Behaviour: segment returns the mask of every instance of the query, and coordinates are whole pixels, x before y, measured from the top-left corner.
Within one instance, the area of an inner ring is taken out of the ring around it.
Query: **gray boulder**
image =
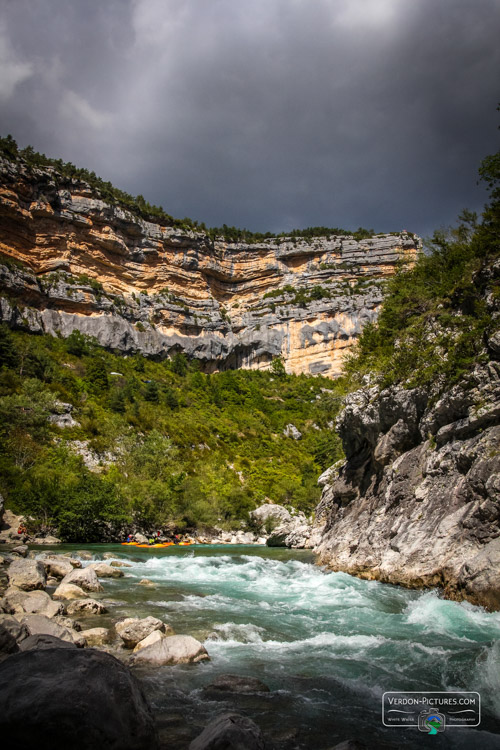
[[[302,434],[293,424],[289,423],[289,425],[288,423],[283,431],[283,433],[286,437],[290,437],[295,440],[299,440],[302,438]]]
[[[95,571],[90,567],[89,566],[79,569],[74,569],[62,579],[61,584],[68,584],[70,583],[78,586],[86,591],[93,592],[100,592],[104,590],[99,582]]]
[[[37,634],[51,635],[74,644],[79,647],[85,646],[85,641],[78,632],[42,615],[26,615],[20,623],[27,626],[30,635],[39,635]]]
[[[266,746],[260,729],[251,719],[236,713],[226,713],[212,720],[203,731],[189,746],[189,750],[265,750]]]
[[[209,659],[209,655],[203,645],[191,636],[183,635],[175,635],[166,637],[156,643],[146,647],[137,652],[132,658],[134,664],[147,664],[158,666],[186,663],[195,663]]]
[[[292,517],[288,510],[284,507],[280,505],[269,503],[265,503],[249,513],[251,521],[254,525],[260,528],[265,526],[267,521],[272,521],[276,524],[292,521]]]
[[[75,599],[69,602],[66,606],[67,615],[94,614],[105,614],[108,610],[102,603],[90,598],[86,599]]]
[[[127,618],[115,624],[115,629],[127,648],[133,648],[141,641],[156,630],[165,632],[165,623],[155,617],[149,616],[145,618]]]
[[[46,570],[47,574],[52,576],[58,579],[62,579],[73,571],[74,568],[69,559],[61,556],[47,557],[41,560]]]
[[[13,653],[18,651],[19,649],[16,639],[7,627],[0,623],[0,658],[4,657],[5,655]]]
[[[123,577],[125,573],[115,566],[113,568],[112,566],[102,562],[97,562],[95,563],[91,563],[88,567],[94,570],[98,578],[116,578]]]
[[[77,647],[75,643],[61,639],[55,636],[43,633],[38,633],[40,634],[30,635],[19,643],[19,650],[23,651],[27,651],[41,649],[66,648],[76,649]]]
[[[61,582],[61,583],[54,592],[53,598],[59,600],[76,599],[80,599],[85,597],[85,591],[81,587],[71,583],[65,583]]]
[[[0,614],[0,626],[4,631],[8,631],[10,633],[17,643],[19,643],[30,635],[27,626],[19,622],[14,616],[7,614]]]
[[[27,591],[38,589],[44,589],[46,584],[46,576],[44,567],[40,561],[20,559],[12,562],[7,571],[10,585],[18,588],[22,590]]]
[[[28,546],[23,544],[24,545],[19,545],[11,549],[11,554],[24,558],[26,558],[29,550]]]
[[[11,590],[7,593],[2,601],[2,606],[5,611],[11,614],[41,614],[51,618],[63,613],[64,609],[63,605],[59,602],[54,602],[45,591],[39,590],[28,592]]]
[[[157,750],[158,742],[153,716],[138,682],[128,669],[111,655],[90,649],[52,648],[32,650],[12,655],[0,665],[0,736],[5,747],[14,747],[18,750],[53,750],[57,748],[70,748],[74,750],[96,750],[101,747],[110,750]]]

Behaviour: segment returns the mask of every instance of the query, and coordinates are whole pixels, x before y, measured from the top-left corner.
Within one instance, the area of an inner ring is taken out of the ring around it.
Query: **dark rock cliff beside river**
[[[379,390],[377,386],[364,388],[350,395],[337,423],[343,441],[346,459],[342,466],[332,471],[317,509],[316,528],[321,535],[318,550],[321,562],[332,568],[368,578],[414,587],[441,585],[447,597],[459,600],[464,599],[491,609],[500,609],[500,412],[500,365],[495,342],[490,342],[490,362],[478,366],[462,383],[448,390],[436,401],[428,390],[421,388],[406,390],[399,386]]]

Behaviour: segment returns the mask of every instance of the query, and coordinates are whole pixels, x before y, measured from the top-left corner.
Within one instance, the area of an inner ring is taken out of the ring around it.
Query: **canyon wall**
[[[395,386],[381,390],[379,386],[366,387],[349,395],[337,422],[337,428],[342,439],[346,460],[325,472],[319,480],[324,487],[321,501],[316,510],[314,541],[322,563],[334,570],[341,570],[361,577],[414,587],[442,586],[447,597],[459,600],[464,599],[494,610],[500,609],[500,339],[498,332],[488,340],[481,363],[458,384],[440,394],[432,388],[405,389]],[[491,295],[489,302],[500,315],[499,301]],[[500,263],[496,263],[496,275],[500,275]]]
[[[317,237],[309,240],[279,237],[256,243],[215,241],[208,234],[144,221],[120,206],[108,204],[87,183],[62,177],[54,167],[29,168],[21,161],[0,161],[0,317],[14,328],[67,336],[75,329],[95,337],[104,346],[129,354],[137,352],[160,359],[180,351],[198,359],[206,372],[229,368],[266,369],[274,357],[282,357],[288,373],[338,375],[342,358],[367,322],[375,319],[382,301],[384,281],[393,275],[399,262],[412,263],[421,249],[420,239],[405,231],[358,240],[348,236]]]

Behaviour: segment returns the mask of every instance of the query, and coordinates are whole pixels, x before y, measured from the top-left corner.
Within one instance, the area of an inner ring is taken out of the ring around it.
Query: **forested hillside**
[[[328,426],[340,405],[339,386],[324,378],[286,375],[280,360],[274,360],[272,372],[231,371],[205,376],[181,354],[160,364],[137,355],[129,358],[109,353],[76,331],[67,340],[12,332],[3,326],[0,330],[0,422],[1,426],[0,489],[10,509],[28,515],[34,531],[42,525],[52,527],[66,540],[99,540],[110,521],[116,527],[133,523],[145,529],[174,524],[180,528],[209,525],[235,528],[264,498],[311,512],[319,498],[318,475],[341,455],[338,438]],[[290,422],[302,432],[299,441],[282,432]]]

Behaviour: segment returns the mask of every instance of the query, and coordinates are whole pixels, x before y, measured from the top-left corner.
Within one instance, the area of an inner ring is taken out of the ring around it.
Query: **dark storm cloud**
[[[461,207],[480,208],[485,196],[475,183],[479,159],[497,149],[496,106],[499,95],[500,49],[496,39],[500,21],[499,0],[210,0],[6,0],[0,27],[0,130],[13,133],[19,142],[85,166],[132,193],[140,193],[178,217],[187,215],[212,225],[226,223],[256,229],[278,230],[317,224],[353,228],[362,225],[381,230],[408,228],[425,234],[453,221]]]

